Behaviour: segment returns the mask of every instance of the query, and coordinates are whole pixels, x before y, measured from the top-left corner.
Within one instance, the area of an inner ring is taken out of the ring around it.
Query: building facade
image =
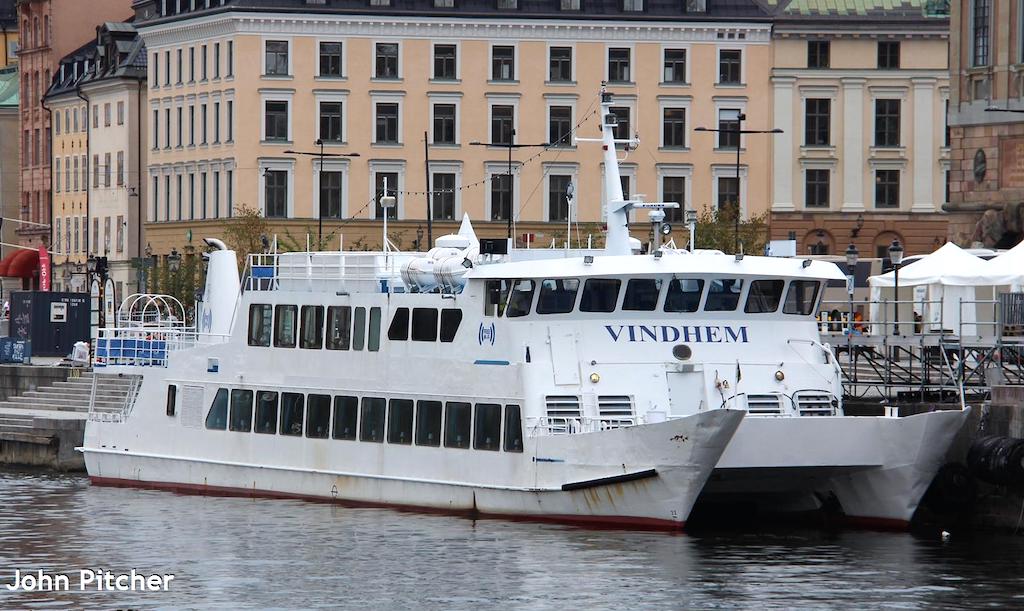
[[[0,50],[0,68],[5,68],[17,63],[17,55],[19,47],[19,30],[17,14],[16,0],[0,0],[0,42],[2,46]]]
[[[21,179],[20,218],[23,222],[18,231],[22,245],[36,247],[51,240],[51,142],[52,130],[50,113],[43,103],[43,97],[48,89],[60,60],[95,34],[95,25],[105,20],[125,19],[131,15],[131,0],[18,0],[18,19],[20,23],[20,44],[18,55],[21,73],[21,139]]]
[[[1018,0],[952,0],[950,57],[952,79],[950,113],[952,166],[950,180],[950,201],[948,205],[951,238],[961,244],[978,244],[989,247],[1011,247],[1024,237],[1024,172],[1024,114],[1024,67],[1024,4]]]
[[[859,1],[855,10],[812,0],[795,0],[779,8],[773,34],[774,61],[772,79],[774,126],[784,131],[774,139],[771,229],[772,240],[796,239],[798,254],[842,254],[852,242],[863,256],[883,257],[894,238],[902,241],[908,253],[930,253],[947,240],[947,218],[941,209],[947,200],[946,180],[950,167],[950,145],[945,118],[950,93],[948,65],[948,17],[932,10],[927,0],[905,0],[901,2]]]
[[[147,56],[144,45],[131,24],[108,22],[97,28],[95,40],[63,59],[58,73],[45,99],[54,116],[54,141],[52,165],[54,172],[53,240],[55,279],[75,290],[82,290],[82,269],[88,256],[107,257],[109,275],[114,281],[118,297],[138,291],[139,254],[145,249],[143,225],[139,220],[141,202],[145,201],[145,181],[140,181],[145,165],[145,147],[142,142],[145,131],[146,67]]]
[[[233,0],[191,4],[151,0],[136,3],[138,28],[149,50],[149,91],[147,239],[158,254],[182,248],[190,227],[200,236],[220,236],[227,220],[244,206],[259,209],[279,236],[289,234],[303,244],[321,209],[331,248],[343,233],[346,247],[381,245],[379,195],[385,184],[397,193],[393,231],[406,248],[421,237],[427,213],[426,191],[433,190],[433,216],[446,232],[467,212],[482,235],[504,236],[509,215],[517,221],[516,237],[529,232],[537,244],[565,235],[568,222],[593,223],[589,231],[601,233],[601,148],[573,138],[598,136],[597,97],[603,81],[616,96],[620,137],[641,136],[640,149],[623,153],[626,193],[698,208],[731,204],[737,196],[736,141],[730,135],[694,131],[697,126],[732,129],[739,113],[746,113],[745,127],[767,129],[772,119],[768,105],[770,62],[770,20],[761,3],[736,0],[645,5],[643,1],[582,3],[571,0],[506,0],[456,5],[444,0],[420,0],[398,11],[376,2],[371,11],[355,0],[321,2]],[[739,174],[739,204],[745,216],[768,212],[770,136],[743,136]],[[646,237],[649,228],[645,213],[637,218],[637,237]],[[511,182],[508,176],[508,142],[535,147],[513,149]],[[575,189],[571,205],[564,196],[569,184]],[[670,220],[682,219],[682,209],[668,212]]]

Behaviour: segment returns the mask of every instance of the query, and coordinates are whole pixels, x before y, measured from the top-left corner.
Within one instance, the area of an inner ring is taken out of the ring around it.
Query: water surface
[[[785,529],[736,531],[706,530],[682,535],[585,529],[531,523],[479,520],[294,501],[189,496],[165,492],[90,486],[86,477],[0,470],[0,584],[10,584],[15,569],[74,572],[71,592],[12,593],[0,586],[1,608],[342,608],[433,609],[766,608],[890,608],[1019,607],[1024,605],[1024,539],[1008,536],[955,536],[949,541],[898,533]],[[77,571],[81,568],[175,574],[168,592],[78,592]]]

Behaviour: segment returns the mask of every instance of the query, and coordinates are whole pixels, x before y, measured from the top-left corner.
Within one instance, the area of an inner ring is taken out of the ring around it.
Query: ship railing
[[[226,334],[199,333],[193,327],[140,326],[99,329],[93,360],[94,369],[110,366],[154,367],[166,367],[171,353],[200,346],[222,344],[231,337]]]
[[[617,417],[613,418],[603,417],[596,418],[582,417],[540,417],[526,419],[527,429],[531,431],[533,436],[552,435],[564,435],[597,432],[629,427],[638,424],[639,419],[632,417]]]
[[[413,253],[336,251],[332,252],[289,253],[261,253],[249,255],[243,277],[243,288],[247,291],[322,291],[327,290],[353,292],[394,292],[402,286],[400,269],[405,262],[423,254]]]
[[[88,416],[88,420],[109,423],[119,423],[125,421],[130,414],[138,397],[142,382],[142,375],[132,375],[127,377],[129,384],[126,390],[123,402],[118,407],[101,406],[97,405],[97,392],[100,375],[94,374],[92,378]]]

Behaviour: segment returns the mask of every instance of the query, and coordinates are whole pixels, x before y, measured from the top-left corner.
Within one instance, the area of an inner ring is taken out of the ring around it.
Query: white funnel
[[[230,334],[232,321],[240,286],[237,264],[236,253],[231,250],[215,250],[209,254],[209,262],[202,306],[202,314],[198,321],[199,332],[223,335]]]

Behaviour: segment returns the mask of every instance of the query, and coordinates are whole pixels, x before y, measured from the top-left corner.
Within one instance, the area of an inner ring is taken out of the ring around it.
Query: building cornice
[[[200,16],[193,18],[140,26],[138,30],[149,49],[180,44],[191,41],[234,35],[268,35],[355,37],[360,38],[389,37],[443,39],[514,40],[524,39],[588,41],[685,42],[727,43],[733,45],[769,44],[771,27],[769,23],[735,22],[668,23],[660,21],[630,21],[610,22],[589,20],[519,19],[498,21],[491,19],[425,17],[412,20],[404,17],[365,15],[256,14],[236,12]]]
[[[889,70],[861,69],[819,69],[797,68],[773,68],[772,73],[772,80],[786,77],[810,80],[841,80],[845,82],[854,79],[862,79],[866,81],[907,81],[919,79],[932,79],[936,82],[945,84],[949,82],[949,74],[947,70],[931,69],[911,69]]]

